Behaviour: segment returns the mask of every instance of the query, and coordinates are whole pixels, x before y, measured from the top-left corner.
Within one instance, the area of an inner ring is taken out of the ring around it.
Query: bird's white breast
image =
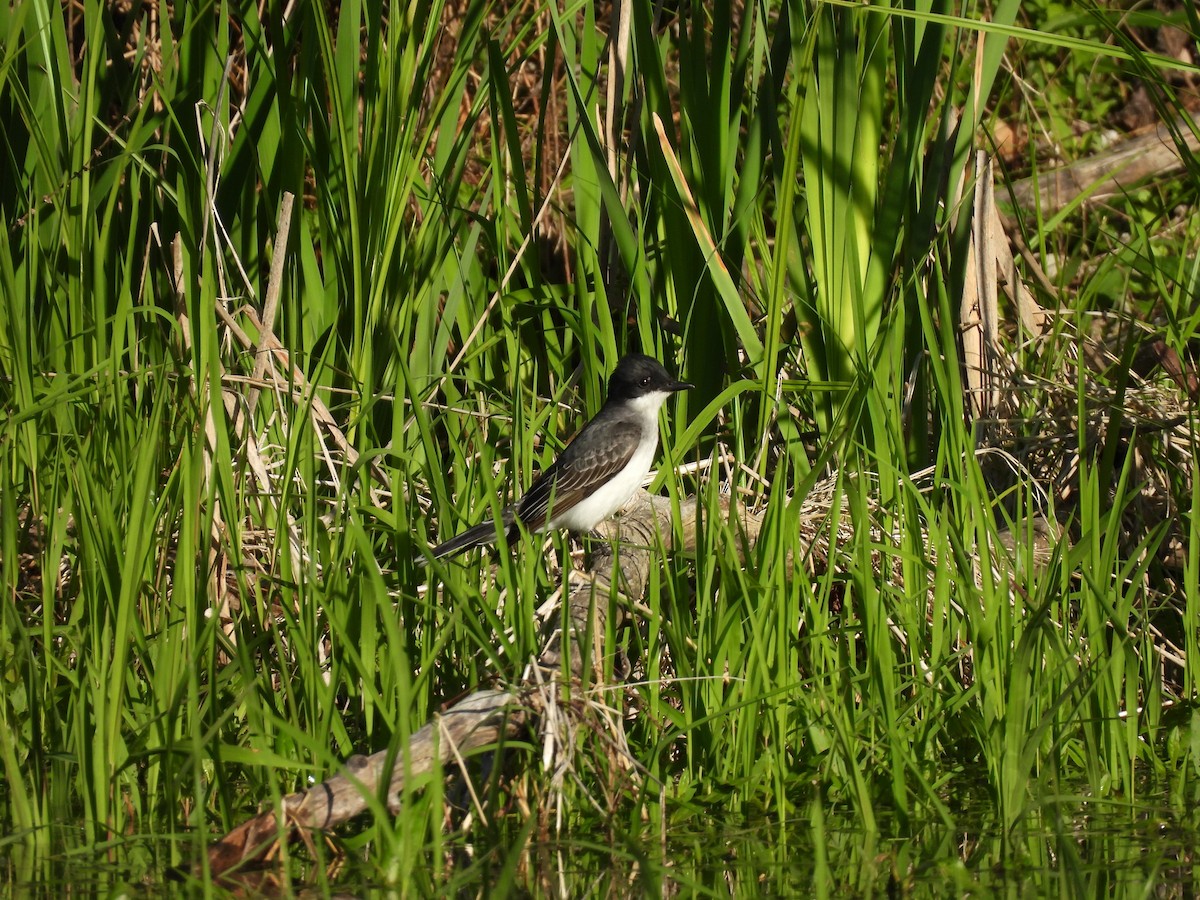
[[[655,392],[629,401],[641,419],[643,438],[629,462],[604,485],[559,515],[554,515],[547,528],[564,528],[576,532],[590,531],[621,508],[642,484],[651,467],[658,443],[657,414],[669,393]]]

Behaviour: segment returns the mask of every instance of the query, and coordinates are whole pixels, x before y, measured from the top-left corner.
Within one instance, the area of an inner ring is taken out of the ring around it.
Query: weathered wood
[[[1089,190],[1089,200],[1098,201],[1122,194],[1144,179],[1173,173],[1182,169],[1185,164],[1176,136],[1181,140],[1188,154],[1195,154],[1200,148],[1200,139],[1196,135],[1196,129],[1200,127],[1200,111],[1189,117],[1184,115],[1170,124],[1160,123],[1142,134],[1118,141],[1105,151],[1088,158],[1013,183],[1011,187],[1012,202],[1027,210],[1039,206],[1046,216],[1055,213]]]
[[[308,790],[283,797],[279,810],[267,810],[233,830],[209,848],[209,866],[217,876],[236,866],[270,855],[280,837],[293,829],[303,831],[328,829],[366,812],[370,797],[379,796],[381,785],[387,783],[387,807],[392,814],[399,814],[406,779],[422,776],[464,754],[517,733],[525,724],[518,691],[484,690],[473,693],[414,733],[404,751],[381,750],[369,756],[351,756],[342,771]]]
[[[350,757],[342,771],[308,790],[284,796],[278,809],[270,809],[242,824],[210,846],[208,859],[211,872],[218,876],[238,866],[273,856],[279,841],[295,833],[307,840],[309,831],[330,829],[367,811],[370,798],[381,796],[381,787],[385,785],[388,812],[399,815],[405,785],[435,771],[470,752],[516,734],[532,725],[531,690],[549,673],[569,671],[573,680],[582,679],[586,662],[598,663],[614,575],[626,599],[641,599],[658,548],[673,549],[672,501],[641,492],[630,502],[621,518],[604,524],[602,534],[609,540],[594,547],[588,571],[576,573],[560,624],[536,661],[539,672],[530,671],[519,685],[509,690],[480,690],[468,696],[415,732],[404,749]],[[693,498],[680,504],[681,551],[693,551],[696,546],[698,504]],[[749,544],[756,538],[759,520],[734,506]],[[563,667],[562,627],[572,635],[568,665]],[[585,653],[580,646],[585,637],[589,643]]]
[[[601,524],[597,531],[603,541],[593,548],[588,571],[577,576],[566,604],[566,621],[576,639],[569,645],[578,648],[570,660],[568,668],[575,679],[582,678],[586,661],[600,662],[609,599],[613,593],[613,573],[618,575],[617,591],[630,601],[638,601],[644,594],[652,562],[660,545],[668,552],[693,553],[696,548],[699,508],[695,497],[679,502],[678,518],[681,543],[676,547],[674,526],[675,514],[671,499],[639,491],[626,506],[622,515]],[[537,662],[544,668],[560,668],[562,664],[561,631],[552,636]],[[733,505],[734,514],[740,518],[749,546],[757,535],[761,522],[738,505]],[[731,508],[730,500],[723,498],[719,506],[727,515]],[[582,638],[591,635],[584,654]]]

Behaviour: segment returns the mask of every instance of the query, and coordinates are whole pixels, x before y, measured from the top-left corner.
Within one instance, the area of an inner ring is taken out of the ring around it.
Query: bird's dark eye
[[[644,387],[649,385],[650,381],[651,380],[649,376],[644,376],[640,381],[640,385]]]

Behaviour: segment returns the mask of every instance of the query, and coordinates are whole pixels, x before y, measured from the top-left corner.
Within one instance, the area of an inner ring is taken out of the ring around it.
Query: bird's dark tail
[[[499,526],[492,520],[486,520],[437,546],[431,552],[432,559],[441,559],[461,553],[478,546],[489,545],[496,542],[498,535],[498,528],[511,529],[511,521],[507,521],[511,514],[506,510],[505,521]],[[427,561],[425,557],[419,557],[416,563],[420,566],[425,565]]]

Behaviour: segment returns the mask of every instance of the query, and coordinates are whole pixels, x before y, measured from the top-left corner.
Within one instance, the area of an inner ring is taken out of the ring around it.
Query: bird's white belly
[[[553,514],[546,529],[566,528],[575,532],[590,531],[621,508],[642,484],[650,468],[657,445],[657,440],[644,441],[625,467],[600,488],[559,515]]]

